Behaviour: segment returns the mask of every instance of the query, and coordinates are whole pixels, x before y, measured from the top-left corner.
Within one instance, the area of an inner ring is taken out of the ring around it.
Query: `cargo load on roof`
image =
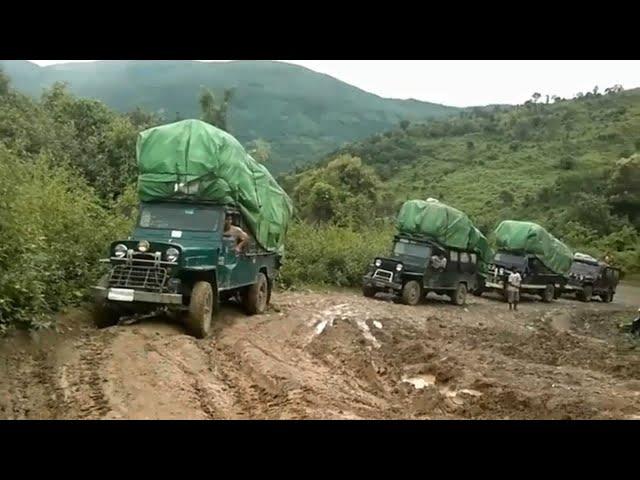
[[[202,201],[238,207],[259,244],[268,251],[282,251],[284,239],[293,210],[291,200],[265,167],[254,160],[233,136],[207,123],[197,120],[186,120],[145,130],[140,133],[137,140],[138,190],[140,200],[144,202],[177,200]]]
[[[557,274],[566,275],[570,270],[573,258],[573,253],[570,248],[552,235],[539,225],[532,222],[527,222],[507,220],[500,223],[494,232],[497,249],[502,251],[534,255],[549,269]]]
[[[481,261],[480,265],[483,270],[485,265],[493,260],[493,253],[486,238],[473,224],[466,214],[435,199],[428,199],[427,201],[419,200],[410,200],[404,203],[398,215],[396,225],[400,233],[429,237],[447,247],[477,253]]]

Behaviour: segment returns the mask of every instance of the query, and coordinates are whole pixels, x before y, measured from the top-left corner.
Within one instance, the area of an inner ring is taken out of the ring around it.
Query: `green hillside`
[[[495,107],[463,112],[454,118],[425,124],[410,125],[351,144],[331,154],[317,166],[282,179],[297,205],[301,216],[307,220],[359,226],[368,223],[374,216],[391,218],[405,199],[435,197],[466,212],[485,233],[490,233],[502,219],[532,220],[540,223],[574,248],[598,255],[608,252],[629,271],[640,269],[640,90],[612,93],[608,90],[606,94],[591,93],[572,100],[558,100],[549,104],[532,102],[513,108]],[[345,203],[351,202],[352,208],[344,208]]]
[[[269,61],[239,61],[224,63],[206,63],[191,61],[105,61],[77,64],[63,64],[41,67],[26,61],[0,61],[0,65],[11,78],[13,87],[26,94],[39,97],[43,89],[58,81],[68,82],[70,91],[79,96],[98,99],[120,112],[129,112],[140,106],[145,111],[161,113],[168,122],[177,117],[190,118],[199,116],[198,96],[204,86],[220,94],[225,89],[234,89],[229,115],[230,130],[243,144],[262,138],[271,144],[271,157],[266,163],[273,172],[283,172],[312,162],[343,144],[392,128],[405,119],[414,121],[442,117],[456,113],[459,109],[419,101],[383,99],[328,76],[296,65]]]

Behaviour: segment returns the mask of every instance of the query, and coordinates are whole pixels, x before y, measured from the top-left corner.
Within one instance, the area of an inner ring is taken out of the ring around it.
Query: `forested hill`
[[[609,252],[628,270],[640,270],[640,90],[622,91],[617,87],[580,95],[570,100],[552,98],[546,104],[546,96],[538,95],[524,105],[508,109],[497,107],[463,112],[453,118],[428,124],[410,124],[344,147],[329,155],[318,165],[282,179],[304,218],[314,221],[358,225],[382,217],[392,218],[403,201],[410,198],[437,198],[467,212],[485,233],[491,232],[502,219],[536,220],[574,248],[597,254]]]
[[[266,165],[277,174],[316,160],[341,145],[397,126],[403,120],[417,121],[458,113],[456,108],[418,101],[385,99],[364,91],[331,77],[296,65],[269,61],[237,61],[225,63],[205,63],[192,61],[101,61],[93,63],[63,64],[41,67],[27,61],[0,61],[14,88],[38,98],[44,89],[59,81],[68,82],[70,91],[79,96],[98,99],[121,112],[128,112],[140,107],[147,112],[160,113],[166,122],[179,118],[197,118],[201,114],[198,99],[203,87],[210,89],[220,98],[225,90],[232,90],[228,114],[228,128],[244,145],[261,138],[271,151]]]

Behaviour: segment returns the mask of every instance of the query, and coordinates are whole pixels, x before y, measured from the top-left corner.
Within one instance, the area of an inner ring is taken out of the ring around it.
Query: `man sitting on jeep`
[[[244,249],[249,240],[249,236],[239,227],[232,224],[232,215],[227,215],[225,218],[224,231],[224,235],[234,237],[236,244],[235,249],[236,253],[241,253]]]

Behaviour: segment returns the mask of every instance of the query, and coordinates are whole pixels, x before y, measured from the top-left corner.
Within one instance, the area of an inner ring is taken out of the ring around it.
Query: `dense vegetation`
[[[72,97],[60,84],[44,92],[40,101],[35,101],[12,90],[7,76],[0,72],[0,237],[0,332],[10,323],[26,326],[36,326],[45,322],[48,314],[63,306],[86,298],[87,288],[100,274],[98,263],[110,241],[126,232],[129,222],[125,209],[135,198],[132,191],[126,188],[135,167],[135,142],[137,131],[153,123],[156,119],[139,111],[126,115],[116,114],[99,102]]]
[[[323,225],[341,226],[346,230],[340,240],[346,255],[358,247],[347,244],[350,238],[369,252],[374,241],[379,251],[388,250],[391,241],[393,216],[404,200],[435,197],[468,213],[486,235],[503,219],[531,220],[540,223],[576,250],[602,257],[607,254],[628,273],[640,270],[640,90],[623,92],[617,86],[600,95],[597,91],[568,100],[555,98],[553,103],[540,103],[540,94],[524,105],[512,108],[494,107],[461,112],[457,117],[424,125],[405,122],[399,128],[347,146],[331,154],[317,166],[284,177],[280,180],[290,192],[303,219],[319,228]],[[313,280],[324,281],[332,266],[314,266]],[[387,219],[386,227],[372,226],[372,218]],[[328,257],[332,257],[333,245],[326,245]],[[353,237],[348,233],[355,230],[362,235]],[[323,255],[314,250],[314,259]],[[291,282],[304,278],[296,276]]]
[[[423,120],[457,113],[458,109],[419,101],[383,99],[328,76],[291,64],[266,61],[240,61],[225,63],[207,63],[184,61],[104,61],[92,63],[56,65],[41,67],[26,61],[0,61],[17,89],[32,96],[39,96],[43,88],[49,88],[55,81],[68,82],[70,91],[83,97],[98,99],[120,112],[131,111],[137,106],[160,115],[168,122],[179,118],[192,118],[199,115],[198,97],[203,87],[211,89],[216,98],[228,100],[228,129],[243,143],[260,142],[268,144],[268,158],[264,161],[272,171],[278,173],[291,170],[292,166],[309,164],[341,145],[393,127],[403,120]]]

